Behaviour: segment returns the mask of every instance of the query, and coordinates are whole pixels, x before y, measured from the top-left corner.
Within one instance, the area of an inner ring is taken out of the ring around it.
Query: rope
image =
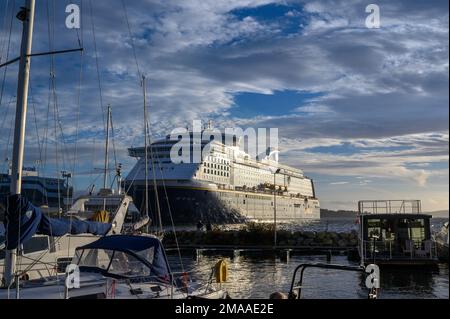
[[[34,122],[37,139],[37,141],[39,152],[39,161],[41,164],[42,160],[42,148],[39,133],[38,125],[37,120],[36,107],[35,102],[33,96],[33,91],[32,82],[30,79],[30,85],[29,83],[30,91],[30,95],[31,103],[30,103],[33,110]]]
[[[5,30],[4,35],[2,34],[0,37],[0,63],[2,62],[3,54],[4,47],[7,36],[7,30],[6,32],[7,26],[7,21],[8,14],[9,0],[3,3],[5,3],[4,14],[3,20],[4,24],[2,30]],[[7,59],[4,60],[7,61]]]
[[[14,16],[12,13],[10,23],[8,39],[6,43],[7,43],[5,60],[8,60],[11,43],[11,38],[13,27],[13,16]],[[3,75],[1,90],[0,95],[0,107],[1,107],[3,99],[4,89],[5,89],[6,77],[8,66],[5,66],[4,72]],[[14,14],[15,6],[15,2],[13,2],[12,11]],[[6,22],[6,14],[7,10],[5,10],[5,24]],[[1,57],[0,55],[0,59],[1,61]]]
[[[134,58],[138,75],[138,79],[141,79],[142,77],[137,57],[134,39],[132,35],[132,33],[128,16],[128,13],[126,5],[124,0],[121,0],[124,11],[124,14],[126,21],[128,31],[131,42],[133,53]]]
[[[89,3],[91,26],[93,37],[94,53],[96,66],[97,76],[99,91],[99,96],[100,104],[104,129],[105,133],[106,131],[106,125],[105,116],[106,118],[104,107],[102,89],[102,88],[99,63],[97,45],[96,37],[95,26],[93,15],[92,4],[92,0],[89,0]]]
[[[158,160],[158,166],[160,170],[161,176],[161,180],[163,187],[164,192],[168,208],[169,216],[171,220],[172,230],[174,237],[175,243],[177,247],[178,256],[183,273],[184,271],[184,265],[182,260],[181,251],[179,247],[179,242],[176,233],[176,231],[173,218],[169,199],[166,186],[164,180],[164,174],[160,164]]]
[[[117,161],[116,149],[115,142],[115,134],[114,127],[112,119],[112,115],[111,114],[111,119],[110,123],[111,127],[111,132],[112,138],[113,150],[114,162],[116,169],[118,164]]]
[[[78,88],[77,97],[76,125],[75,142],[73,163],[72,170],[72,187],[73,185],[72,193],[75,186],[76,164],[77,164],[78,148],[79,128],[81,108],[81,97],[83,77],[84,55],[82,50],[80,53],[80,68]],[[78,29],[75,29],[76,31],[79,47],[83,47],[84,40],[84,36],[83,23],[81,24],[80,36]],[[83,1],[81,0],[80,3],[80,11],[82,15],[83,9]],[[70,251],[71,237],[69,237],[68,244],[68,255]],[[72,227],[73,217],[70,213],[70,227]],[[72,194],[72,200],[69,202],[72,203],[73,201],[73,192]],[[66,199],[69,201],[69,198]],[[69,185],[66,186],[69,187]]]
[[[6,143],[5,153],[3,157],[5,160],[4,165],[5,163],[7,167],[6,171],[8,171],[9,167],[9,161],[7,161],[8,154],[10,154],[9,149],[11,145],[11,141],[13,128],[13,125],[11,125],[9,130],[8,137]],[[11,97],[9,102],[7,106],[7,114],[4,118],[4,122],[5,120],[6,122],[10,107],[10,106],[14,101],[14,97]],[[13,116],[14,118],[14,113],[13,111],[11,115],[11,119],[10,123],[13,123],[14,121]],[[4,127],[4,125],[2,122],[2,127]]]

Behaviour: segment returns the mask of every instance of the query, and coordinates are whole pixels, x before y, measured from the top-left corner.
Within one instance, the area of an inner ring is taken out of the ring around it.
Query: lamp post
[[[277,169],[274,173],[274,185],[273,183],[274,189],[274,246],[277,246],[277,227],[276,202],[276,176],[279,172],[280,174],[281,169]]]

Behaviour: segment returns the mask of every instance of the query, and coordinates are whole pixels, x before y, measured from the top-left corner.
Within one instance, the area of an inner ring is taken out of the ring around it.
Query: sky
[[[37,0],[33,52],[78,48],[81,44],[84,52],[32,58],[25,159],[26,166],[38,166],[42,175],[55,175],[62,170],[74,171],[74,187],[79,190],[86,189],[90,183],[100,184],[99,169],[103,166],[105,110],[111,104],[114,130],[114,149],[111,162],[122,162],[125,175],[137,161],[127,156],[127,147],[143,145],[143,95],[139,75],[146,75],[152,138],[164,136],[177,127],[191,126],[193,120],[213,121],[215,127],[279,128],[280,161],[303,170],[313,180],[322,208],[356,210],[358,199],[421,199],[424,211],[448,209],[449,155],[449,98],[448,1],[351,1],[191,0],[95,0]],[[0,69],[1,98],[0,113],[0,169],[5,172],[11,152],[11,137],[17,82],[17,64]],[[0,5],[0,58],[2,63],[19,55],[21,26],[15,15],[23,0],[1,0]],[[82,7],[81,28],[77,30],[65,28],[66,6],[73,3]],[[366,28],[366,5],[376,3],[380,9],[380,29]]]

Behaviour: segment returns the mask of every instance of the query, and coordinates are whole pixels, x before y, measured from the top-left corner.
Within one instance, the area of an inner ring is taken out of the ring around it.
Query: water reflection
[[[289,262],[284,261],[270,253],[263,255],[256,253],[236,256],[229,252],[223,256],[229,264],[229,282],[225,285],[233,298],[259,298],[266,299],[275,291],[288,292],[295,268],[299,263],[318,262],[326,263],[326,258],[322,256],[291,256]],[[449,298],[449,276],[447,264],[442,264],[436,269],[411,269],[403,268],[402,270],[386,269],[381,269],[381,290],[379,298],[391,299],[424,298]],[[306,299],[334,298],[349,299],[356,299],[367,298],[368,290],[365,286],[365,276],[361,274],[336,270],[309,269],[305,272],[304,281],[305,289],[302,290],[302,297]],[[280,229],[285,229],[295,231],[326,231],[347,232],[358,229],[354,219],[323,219],[315,221],[306,221],[302,223],[279,225]],[[198,258],[184,252],[182,260],[185,269],[194,271],[193,278],[207,281],[210,276],[211,269],[221,256],[208,255],[204,254]],[[347,256],[333,256],[331,263],[346,265],[357,265],[357,263],[347,261]],[[169,257],[173,268],[180,270],[181,268],[179,260],[174,254]],[[432,219],[433,229],[440,229],[440,225],[449,219],[437,219]],[[226,228],[240,228],[237,224],[235,226]]]
[[[318,262],[325,263],[327,259],[323,256],[292,256],[287,263],[274,256],[263,258],[257,255],[242,255],[233,257],[225,257],[229,267],[229,280],[225,286],[233,298],[248,298],[267,299],[275,290],[288,293],[295,268],[299,263]],[[415,269],[405,269],[401,270],[381,269],[381,288],[380,299],[435,298],[448,298],[448,265],[442,265],[437,269],[433,270]],[[307,299],[365,299],[368,295],[368,290],[365,286],[365,275],[356,273],[336,270],[310,268],[305,271],[302,298]],[[184,269],[193,271],[192,278],[207,281],[211,274],[211,269],[221,256],[210,256],[204,255],[194,261],[191,255],[184,255],[182,259]],[[331,263],[346,265],[357,265],[357,263],[349,262],[345,256],[333,256]],[[169,260],[174,270],[181,270],[180,263],[176,256],[170,255]]]

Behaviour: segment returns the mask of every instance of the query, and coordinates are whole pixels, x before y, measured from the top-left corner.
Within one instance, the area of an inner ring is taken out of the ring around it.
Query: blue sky
[[[153,137],[163,136],[176,127],[191,125],[194,119],[212,120],[217,128],[232,126],[279,129],[282,162],[302,169],[316,181],[316,189],[323,207],[334,209],[355,209],[358,199],[389,198],[420,198],[426,210],[448,209],[448,1],[377,1],[381,11],[381,29],[366,29],[365,24],[367,3],[363,1],[232,0],[228,1],[186,0],[134,0],[125,1],[139,68],[148,78],[151,130]],[[85,50],[83,58],[77,53],[58,56],[54,59],[54,89],[49,77],[51,64],[49,57],[33,58],[31,75],[32,99],[28,118],[26,164],[30,166],[41,160],[41,171],[50,176],[63,169],[74,171],[76,189],[86,189],[97,177],[104,150],[104,111],[108,103],[112,105],[117,161],[124,164],[125,173],[131,169],[135,161],[127,156],[127,147],[142,145],[142,95],[130,38],[121,0],[92,1],[93,21],[90,15],[90,0],[43,0],[37,2],[33,52],[77,47],[79,36]],[[11,65],[6,71],[0,110],[0,168],[6,168],[4,159],[9,158],[18,65]],[[20,23],[13,19],[10,47],[7,51],[10,20],[22,4],[21,0],[3,0],[0,4],[0,58],[15,57],[19,52]],[[65,28],[65,6],[70,3],[82,5],[82,29],[77,32]],[[94,44],[97,48],[102,104],[100,100]],[[3,79],[4,68],[0,73],[0,85]],[[82,79],[80,87],[80,65],[82,65]]]

